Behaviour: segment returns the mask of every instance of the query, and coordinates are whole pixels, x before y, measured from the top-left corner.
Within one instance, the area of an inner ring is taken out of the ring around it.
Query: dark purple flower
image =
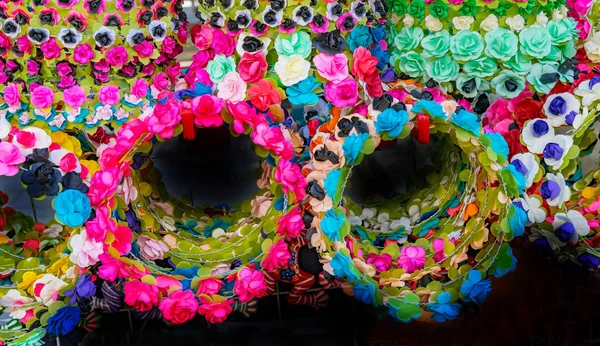
[[[390,83],[395,81],[398,79],[397,78],[393,69],[392,68],[388,68],[384,70],[381,75],[381,80],[386,83]]]
[[[567,124],[572,126],[576,116],[577,116],[577,113],[574,111],[572,111],[566,116],[566,120],[565,118]]]
[[[590,89],[594,87],[593,86],[599,83],[600,83],[600,76],[596,76],[592,77],[589,83],[589,87]]]
[[[95,284],[91,280],[91,274],[85,274],[80,276],[76,283],[74,288],[69,290],[65,291],[65,296],[69,297],[71,298],[69,304],[73,304],[77,302],[83,298],[88,298],[94,296],[96,292],[96,288]]]
[[[525,176],[526,176],[527,172],[528,172],[527,167],[523,164],[521,160],[517,159],[516,159],[511,162],[511,163],[515,168],[516,170]]]
[[[546,237],[540,237],[533,242],[533,246],[538,254],[539,255],[548,255],[552,253],[552,249]]]
[[[138,234],[141,230],[141,224],[137,217],[135,213],[132,209],[130,205],[128,210],[125,213],[126,220],[130,229]]]
[[[547,180],[542,184],[541,189],[541,193],[543,198],[546,199],[553,199],[557,197],[560,193],[560,186],[556,182],[549,180]]]
[[[25,172],[21,175],[21,180],[23,184],[27,185],[27,192],[31,197],[36,198],[40,197],[44,195],[51,196],[57,195],[60,190],[59,183],[62,177],[60,172],[53,163],[46,162],[37,162],[32,164],[29,170]]]
[[[558,144],[554,143],[548,143],[545,147],[543,153],[544,157],[549,159],[552,158],[556,160],[560,160],[562,158],[564,151]]]
[[[558,96],[552,100],[548,108],[548,111],[552,114],[557,116],[565,113],[567,108],[567,102],[560,96]]]
[[[548,125],[545,121],[541,120],[536,120],[532,127],[533,131],[533,135],[536,137],[540,137],[548,133],[549,129]]]
[[[565,242],[569,240],[571,238],[575,231],[574,227],[571,223],[567,222],[555,230],[556,237],[557,236],[561,241]]]

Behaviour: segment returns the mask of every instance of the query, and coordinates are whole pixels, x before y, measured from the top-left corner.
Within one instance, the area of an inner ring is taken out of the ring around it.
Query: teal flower
[[[557,21],[552,20],[548,22],[547,28],[550,36],[554,45],[560,45],[571,41],[578,35],[578,31],[576,28],[576,22],[572,18],[568,17],[562,20]]]
[[[464,71],[469,75],[480,78],[486,78],[491,76],[495,74],[498,69],[497,63],[493,60],[489,58],[483,57],[467,62],[463,67]]]
[[[225,55],[219,54],[209,61],[206,67],[206,70],[208,73],[212,82],[216,84],[221,82],[228,73],[231,72],[236,71],[236,64],[232,56],[226,57]]]
[[[387,132],[388,136],[393,138],[399,136],[402,131],[403,127],[408,121],[408,116],[407,112],[403,110],[397,111],[391,108],[388,108],[378,115],[375,125],[377,133],[382,133]]]
[[[495,89],[496,93],[502,97],[513,98],[519,95],[525,88],[525,78],[511,71],[503,70],[496,77],[491,80],[491,86]]]
[[[412,108],[410,112],[416,113],[427,114],[434,118],[441,118],[446,119],[446,114],[441,105],[438,102],[422,99],[415,103]]]
[[[516,185],[519,195],[520,195],[524,193],[527,187],[526,180],[525,176],[520,172],[517,169],[515,165],[511,164],[508,165],[502,168],[503,171],[506,171],[510,173],[510,175],[515,182],[517,186]]]
[[[482,304],[485,300],[491,291],[491,283],[490,279],[482,280],[481,273],[477,270],[472,269],[469,273],[466,280],[461,285],[460,291],[464,298],[465,302],[474,302],[478,304]]]
[[[340,210],[336,215],[334,210],[331,209],[325,213],[326,217],[320,222],[320,226],[323,233],[329,240],[334,242],[341,241],[340,231],[344,224],[347,219]]]
[[[354,282],[360,279],[356,272],[356,270],[352,270],[354,265],[351,262],[350,257],[338,251],[335,254],[330,262],[332,268],[335,276],[339,278],[346,278],[350,282]]]
[[[413,26],[409,28],[405,27],[399,31],[394,39],[394,43],[397,49],[404,51],[411,51],[415,49],[420,43],[424,36],[423,29],[417,26]]]
[[[544,94],[549,94],[551,89],[555,86],[560,77],[557,67],[553,65],[545,64],[541,64],[537,63],[532,66],[530,72],[527,76],[527,81],[532,85],[533,85],[537,92]]]
[[[55,219],[59,222],[70,227],[77,227],[82,225],[89,217],[91,213],[89,197],[77,190],[70,189],[59,193],[53,201],[53,207],[55,211]]]
[[[507,68],[520,75],[524,75],[528,73],[531,68],[532,64],[531,60],[529,59],[519,52],[513,57],[508,61],[502,64]]]
[[[552,45],[549,54],[547,55],[543,58],[537,59],[540,61],[539,62],[551,64],[556,64],[562,61],[563,61],[562,51],[560,47]]]
[[[525,225],[529,219],[527,214],[525,210],[513,204],[510,207],[508,220],[512,235],[516,237],[519,237],[523,235],[525,231]],[[508,165],[511,166],[513,165]]]
[[[506,158],[508,158],[509,150],[508,144],[502,135],[498,133],[492,132],[494,133],[486,133],[484,136],[490,141],[492,150],[498,155],[502,155]]]
[[[484,41],[481,35],[477,32],[466,30],[461,30],[450,39],[450,50],[456,60],[463,61],[468,61],[476,59],[480,56],[484,49]]]
[[[507,251],[502,254],[501,260],[507,261],[504,258],[508,258],[511,262],[510,266],[502,267],[503,262],[499,263],[494,270],[492,274],[494,277],[499,278],[509,273],[513,272],[516,268],[517,258],[513,256],[512,248],[508,247]]]
[[[463,109],[458,112],[457,114],[453,115],[451,122],[455,124],[475,136],[479,136],[479,133],[481,129],[481,125],[477,115]]]
[[[481,78],[461,73],[458,77],[456,81],[456,86],[459,92],[464,96],[468,98],[475,98],[479,92],[479,90],[485,90],[489,89],[489,83]]]
[[[452,296],[450,292],[441,292],[437,297],[437,304],[429,304],[428,309],[433,312],[432,317],[435,321],[440,322],[445,322],[450,320],[454,320],[459,314],[461,305],[457,303],[451,303],[450,301]]]
[[[369,133],[362,133],[357,135],[353,134],[346,138],[344,142],[342,147],[346,161],[348,165],[352,165],[361,153],[363,148],[366,141],[369,137]]]
[[[575,43],[574,41],[570,41],[566,43],[568,44],[563,45],[562,48],[562,54],[564,58],[565,59],[569,59],[573,58],[576,54],[577,52],[577,48],[575,47]]]
[[[511,31],[504,28],[497,28],[488,32],[485,36],[486,45],[485,52],[487,56],[503,61],[506,61],[516,55],[518,50],[518,37]]]
[[[293,104],[298,105],[314,105],[318,103],[319,97],[313,92],[321,86],[319,82],[314,78],[316,77],[311,76],[291,86],[286,89],[286,93],[289,101]]]
[[[333,199],[337,192],[339,184],[339,182],[341,174],[341,170],[337,169],[329,172],[324,182],[324,188],[328,196],[332,198]]]
[[[439,83],[453,81],[458,77],[459,71],[459,65],[449,54],[432,61],[427,61],[426,67],[426,71],[429,76]]]
[[[422,40],[421,45],[423,49],[423,56],[427,58],[435,57],[438,58],[443,56],[449,51],[450,47],[450,35],[447,30],[444,30],[428,35]]]
[[[354,52],[358,47],[362,47],[369,48],[373,41],[373,36],[371,32],[367,26],[356,26],[351,32],[348,37],[347,42],[351,52]]]
[[[399,64],[398,67],[400,71],[408,75],[412,78],[417,78],[423,76],[425,72],[425,59],[421,54],[411,51],[401,55],[398,59]]]
[[[277,35],[274,46],[276,51],[278,55],[290,56],[295,55],[299,55],[306,59],[311,54],[312,46],[312,42],[308,33],[304,31],[296,31],[293,33],[288,35],[286,34],[281,34]]]
[[[520,52],[526,56],[534,57],[539,59],[544,57],[549,54],[552,44],[552,38],[547,28],[537,25],[533,25],[522,30],[519,34],[520,48]]]

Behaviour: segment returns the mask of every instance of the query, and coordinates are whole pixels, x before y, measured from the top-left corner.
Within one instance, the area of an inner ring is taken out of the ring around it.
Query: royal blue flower
[[[389,62],[389,54],[387,50],[383,48],[381,44],[376,44],[371,50],[371,55],[377,58],[378,60],[377,69],[382,70],[386,67]]]
[[[356,299],[357,299],[365,304],[370,304],[373,300],[375,293],[376,287],[372,282],[368,281],[360,281],[353,287],[353,291]]]
[[[371,27],[370,28],[371,35],[373,39],[374,42],[378,42],[386,39],[388,30],[387,32],[385,25],[381,24],[378,24],[378,25]]]
[[[83,298],[88,298],[94,296],[96,292],[96,288],[95,284],[91,280],[91,274],[85,274],[80,276],[76,283],[74,288],[69,290],[65,291],[65,297],[71,297],[69,304],[73,304],[80,301]]]
[[[344,142],[342,147],[347,164],[352,165],[360,154],[369,135],[368,133],[362,133],[357,135],[353,134],[346,138]]]
[[[351,52],[354,52],[354,50],[361,46],[367,48],[373,43],[373,37],[370,32],[368,27],[364,26],[359,26],[354,28],[348,37],[347,41]]]
[[[341,241],[340,230],[343,225],[346,218],[342,212],[338,212],[336,216],[334,209],[331,209],[325,213],[326,217],[319,223],[324,234],[328,237],[330,241]]]
[[[334,198],[334,197],[337,192],[337,190],[339,185],[339,181],[341,174],[341,170],[337,169],[330,172],[324,182],[324,188],[326,192],[329,197]]]
[[[516,237],[519,237],[523,235],[525,230],[525,224],[528,220],[528,216],[524,209],[520,207],[513,204],[509,207],[514,210],[514,214],[510,217],[508,221],[511,229],[512,234]]]
[[[321,86],[314,77],[309,77],[291,86],[286,89],[286,93],[289,101],[293,104],[298,105],[314,105],[319,101],[319,97],[313,92]]]
[[[56,311],[56,313],[49,318],[48,317],[46,331],[54,335],[58,336],[62,336],[67,334],[71,332],[79,322],[81,318],[81,313],[79,307],[73,306],[64,306]]]
[[[439,118],[446,118],[446,114],[441,105],[438,102],[422,99],[415,103],[411,110],[413,113],[417,113],[428,114],[434,118],[438,117]]]
[[[443,292],[438,295],[436,304],[430,304],[428,308],[432,313],[433,311],[432,317],[435,321],[440,322],[445,322],[450,320],[454,320],[459,314],[461,305],[457,303],[451,303],[451,293],[447,292]]]
[[[198,274],[199,267],[195,266],[193,266],[189,268],[177,268],[171,273],[174,275],[179,275],[184,276],[184,278],[179,280],[180,281],[182,285],[182,289],[185,290],[190,289],[191,282],[193,278],[197,276]]]
[[[403,127],[408,121],[408,115],[406,111],[402,110],[398,111],[391,108],[388,108],[378,115],[375,125],[378,134],[379,133],[388,132],[388,135],[393,138],[399,136],[402,131]]]
[[[61,223],[70,227],[77,227],[82,225],[89,217],[91,213],[90,202],[89,198],[84,194],[77,190],[66,190],[57,195],[53,202],[53,207],[56,212],[55,215],[56,219]]]
[[[481,129],[481,125],[477,115],[463,109],[453,116],[451,122],[457,125],[468,132],[478,137]]]
[[[508,144],[502,135],[498,133],[486,133],[488,134],[483,135],[489,139],[491,143],[491,147],[494,152],[499,155],[503,155],[504,157],[508,158],[509,150]]]
[[[474,302],[478,304],[482,304],[485,300],[491,291],[491,283],[490,279],[482,280],[481,273],[477,270],[472,269],[469,273],[467,278],[461,286],[460,292],[464,297],[465,302]]]
[[[349,256],[345,255],[340,252],[336,252],[330,263],[330,264],[333,269],[335,276],[339,278],[346,278],[348,281],[353,282],[359,280],[359,276],[351,268],[353,265]]]
[[[595,270],[600,266],[600,258],[596,256],[589,253],[583,253],[577,257],[578,260],[584,267]]]

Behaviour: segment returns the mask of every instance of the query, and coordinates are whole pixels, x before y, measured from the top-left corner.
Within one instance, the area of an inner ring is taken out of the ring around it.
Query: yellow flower
[[[92,177],[96,172],[100,170],[100,166],[96,161],[86,160],[82,160],[81,159],[80,164],[84,166],[88,169],[89,173],[89,176]]]
[[[53,143],[60,144],[62,148],[73,153],[78,157],[82,156],[82,151],[80,142],[74,137],[70,136],[63,132],[54,132],[50,134]]]
[[[63,275],[68,269],[68,258],[67,256],[63,256],[53,263],[47,270],[48,273],[53,274],[57,277],[59,277]]]
[[[32,271],[27,271],[29,272],[24,273],[22,280],[17,286],[19,290],[27,290],[28,294],[31,296],[35,295],[34,294],[34,289],[33,284],[35,281],[43,276],[43,274],[36,274],[36,273]]]

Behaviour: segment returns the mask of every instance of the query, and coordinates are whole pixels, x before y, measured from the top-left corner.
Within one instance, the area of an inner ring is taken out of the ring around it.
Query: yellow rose
[[[404,26],[408,28],[412,27],[412,26],[414,23],[414,18],[411,16],[407,14],[404,18],[403,21]]]
[[[68,260],[68,256],[63,256],[53,263],[47,270],[48,273],[53,274],[57,277],[59,277],[66,273],[69,267],[68,265],[69,261]]]
[[[300,55],[293,55],[291,56],[280,56],[278,62],[274,65],[275,70],[281,81],[283,85],[290,86],[295,84],[307,78],[309,74],[310,66],[310,62],[306,60]]]
[[[493,14],[489,14],[480,24],[481,29],[486,31],[490,31],[497,28],[498,26],[498,21],[497,17]]]
[[[80,157],[82,154],[81,145],[79,141],[74,137],[70,136],[63,132],[54,132],[50,134],[52,142],[61,145],[62,148],[75,154],[75,156]]]

